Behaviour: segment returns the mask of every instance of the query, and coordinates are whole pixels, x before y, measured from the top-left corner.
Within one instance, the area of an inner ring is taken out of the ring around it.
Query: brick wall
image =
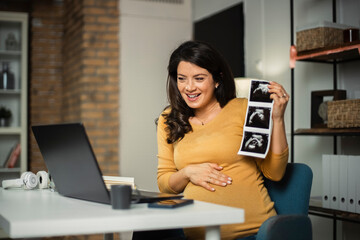
[[[119,74],[119,54],[118,37],[119,27],[118,4],[118,0],[109,0],[103,1],[87,0],[79,1],[65,0],[64,29],[64,56],[63,106],[64,120],[69,122],[81,120],[85,125],[101,168],[104,174],[113,175],[118,175],[118,152],[119,126],[118,122],[119,116],[118,112]]]
[[[67,122],[83,122],[86,128],[100,166],[105,175],[117,175],[118,171],[119,117],[118,111],[119,75],[119,56],[118,35],[119,31],[118,0],[79,0],[75,1],[69,0],[60,1],[38,0],[33,2],[31,33],[31,53],[30,116],[30,124],[37,124]],[[34,172],[45,168],[42,158],[32,135],[30,133],[30,170]]]
[[[30,45],[29,54],[30,58],[29,97],[29,125],[52,123],[58,123],[62,121],[62,114],[61,110],[62,104],[63,66],[62,48],[63,42],[63,4],[60,2],[55,3],[47,0],[38,0],[32,2],[32,10],[30,14]],[[35,173],[40,170],[45,170],[45,165],[43,159],[31,131],[29,129],[29,170]]]

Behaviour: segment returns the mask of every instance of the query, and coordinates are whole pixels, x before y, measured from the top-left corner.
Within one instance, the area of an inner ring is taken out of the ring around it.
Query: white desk
[[[150,230],[180,228],[202,226],[206,226],[206,239],[220,239],[220,225],[227,224],[244,223],[244,209],[234,208],[197,201],[193,204],[176,209],[155,209],[147,208],[147,204],[133,204],[130,210],[113,210],[110,205],[96,203],[64,197],[49,190],[17,190],[13,189],[7,190],[0,188],[0,227],[12,238],[24,238],[92,234]]]

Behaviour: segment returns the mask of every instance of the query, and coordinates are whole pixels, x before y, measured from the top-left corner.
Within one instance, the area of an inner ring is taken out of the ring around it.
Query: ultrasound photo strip
[[[238,154],[241,155],[251,156],[261,158],[265,158],[268,152],[270,145],[271,134],[272,126],[272,117],[273,101],[270,97],[268,90],[269,81],[263,80],[251,80],[250,88],[249,91],[248,104],[245,121],[243,129],[243,136],[242,140]]]

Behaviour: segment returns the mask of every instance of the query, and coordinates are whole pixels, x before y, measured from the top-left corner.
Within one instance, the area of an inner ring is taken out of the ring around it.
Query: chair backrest
[[[305,164],[301,163],[288,163],[284,177],[279,182],[275,182],[268,179],[264,178],[264,182],[267,189],[269,193],[270,197],[275,204],[275,209],[279,215],[290,214],[299,214],[308,215],[308,210],[310,197],[313,175],[311,168]]]

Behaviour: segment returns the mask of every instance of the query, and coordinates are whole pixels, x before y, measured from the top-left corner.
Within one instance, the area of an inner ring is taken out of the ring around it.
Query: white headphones
[[[37,187],[41,189],[49,188],[50,182],[50,177],[48,173],[44,171],[40,171],[35,175],[34,173],[30,172],[25,172],[22,174],[20,179],[4,180],[2,182],[2,186],[4,189],[11,188],[22,188],[28,190],[33,189]]]

